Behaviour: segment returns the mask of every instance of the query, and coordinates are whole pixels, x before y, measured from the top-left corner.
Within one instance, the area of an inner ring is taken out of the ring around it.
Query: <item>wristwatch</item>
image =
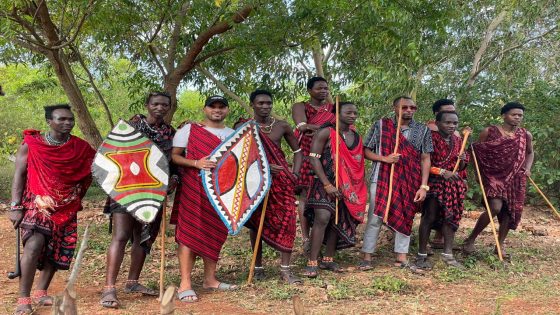
[[[420,189],[424,189],[427,193],[430,189],[430,187],[428,185],[420,185]]]
[[[19,202],[13,201],[10,203],[10,207],[15,207],[19,205]]]

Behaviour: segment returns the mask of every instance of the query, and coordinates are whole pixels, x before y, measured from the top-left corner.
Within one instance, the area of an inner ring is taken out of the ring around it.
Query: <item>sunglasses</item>
[[[407,111],[405,110],[410,110],[415,111],[419,108],[416,106],[401,106],[401,109]]]

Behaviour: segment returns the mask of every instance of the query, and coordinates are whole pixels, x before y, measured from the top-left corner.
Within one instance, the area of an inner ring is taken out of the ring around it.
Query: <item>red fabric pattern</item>
[[[300,177],[298,183],[298,188],[307,189],[308,191],[314,179],[312,169],[308,156],[309,154],[313,136],[307,133],[301,133],[297,128],[294,133],[299,140],[299,145],[302,150],[302,153],[304,157],[300,171]],[[308,124],[312,124],[321,126],[326,123],[335,123],[335,115],[333,112],[334,104],[327,104],[323,105],[325,109],[316,109],[309,103],[305,103],[305,112]]]
[[[413,220],[418,208],[417,204],[413,202],[415,194],[421,183],[421,178],[420,155],[401,133],[398,151],[401,155],[398,163],[395,164],[393,184],[392,200],[389,209],[388,226],[400,233],[407,235],[411,235]],[[390,172],[391,164],[381,162],[378,176],[375,206],[375,215],[384,217],[388,197]],[[381,122],[380,142],[381,146],[381,155],[386,156],[392,153],[395,145],[396,127],[392,119],[384,118]]]
[[[198,169],[190,167],[179,167],[179,174],[181,181],[176,193],[171,216],[171,223],[176,225],[175,236],[176,242],[186,246],[199,255],[217,261],[222,247],[227,238],[227,229],[210,203],[202,184]],[[203,125],[192,123],[191,127],[187,150],[186,158],[196,160],[208,156],[221,142],[219,138],[204,129]]]
[[[360,223],[363,223],[367,200],[367,189],[364,180],[365,168],[364,147],[360,136],[358,144],[352,150],[345,146],[343,138],[337,135],[335,128],[330,128],[331,156],[335,157],[336,162],[336,137],[338,136],[339,142],[339,167],[338,172],[339,188],[344,197],[344,202],[351,216]]]
[[[428,195],[434,197],[438,202],[440,209],[440,216],[444,221],[448,223],[457,231],[464,209],[463,203],[467,189],[466,182],[462,179],[448,181],[439,175],[430,175],[429,180],[430,190]],[[432,166],[452,171],[457,161],[462,141],[460,137],[452,135],[449,145],[443,138],[440,133],[436,131],[432,131],[432,138],[434,151],[431,155],[431,160]]]
[[[260,130],[259,134],[264,146],[268,162],[274,164],[282,166],[285,169],[281,172],[272,176],[272,180],[262,233],[262,237],[265,242],[277,250],[284,252],[292,252],[296,233],[296,220],[297,214],[295,202],[295,185],[297,180],[294,175],[290,172],[291,169],[286,160],[284,153],[278,145],[271,140]],[[262,204],[252,215],[249,221],[247,221],[247,227],[256,230],[259,226],[261,216]],[[240,122],[247,122],[243,118]]]
[[[497,126],[490,126],[487,141],[473,144],[484,185],[486,194],[489,199],[498,198],[504,200],[504,207],[499,215],[510,215],[510,229],[516,229],[521,219],[525,199],[526,187],[526,178],[524,171],[528,133],[524,128],[518,128],[515,133],[513,138],[502,135]]]

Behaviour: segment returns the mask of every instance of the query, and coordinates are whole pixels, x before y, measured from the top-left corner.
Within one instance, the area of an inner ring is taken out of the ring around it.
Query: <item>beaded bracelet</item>
[[[321,158],[321,155],[316,153],[310,152],[309,155],[309,157],[320,158]]]
[[[296,125],[296,129],[301,129],[299,128],[307,124],[306,122],[301,122]]]
[[[303,150],[300,148],[294,151],[291,152],[294,153],[294,154],[299,152]]]

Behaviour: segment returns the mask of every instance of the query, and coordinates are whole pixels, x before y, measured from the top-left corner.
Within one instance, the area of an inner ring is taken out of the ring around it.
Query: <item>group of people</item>
[[[249,96],[254,116],[239,119],[234,128],[249,120],[256,121],[270,167],[272,179],[261,239],[280,252],[279,277],[288,284],[300,284],[303,280],[291,271],[290,264],[299,219],[304,251],[309,259],[301,276],[317,277],[320,269],[335,272],[345,271],[334,259],[336,250],[356,246],[357,225],[366,222],[362,248],[363,256],[358,266],[360,270],[373,269],[372,255],[375,251],[381,227],[385,225],[394,231],[395,266],[419,272],[431,269],[428,246],[431,230],[437,231],[431,247],[443,247],[442,260],[452,267],[463,267],[453,256],[454,236],[460,224],[466,190],[466,167],[473,158],[467,151],[461,152],[462,137],[458,132],[459,116],[452,100],[442,99],[433,104],[435,120],[424,124],[413,119],[418,107],[410,97],[400,96],[393,101],[394,116],[380,119],[373,124],[364,141],[354,126],[361,108],[351,102],[330,103],[328,81],[320,77],[313,77],[306,82],[310,101],[293,104],[292,113],[295,127],[272,114],[273,96],[268,90],[256,90]],[[47,290],[55,272],[69,268],[77,242],[77,212],[82,209],[81,201],[91,182],[90,168],[95,152],[87,142],[70,134],[74,124],[74,116],[69,105],[45,106],[45,117],[49,127],[48,131],[27,130],[17,155],[9,218],[21,232],[24,248],[21,264],[20,291],[15,314],[30,314],[33,304],[50,305],[53,301]],[[193,289],[191,274],[197,257],[201,257],[204,264],[203,289],[233,291],[238,286],[219,281],[216,276],[216,268],[228,231],[210,203],[198,172],[213,169],[217,164],[207,158],[234,130],[223,123],[229,112],[229,102],[222,96],[211,96],[203,103],[204,121],[198,122],[186,121],[176,130],[163,120],[171,107],[171,98],[164,92],[148,94],[145,103],[146,115],[134,115],[128,122],[153,141],[166,155],[171,163],[168,193],[176,192],[170,222],[174,224],[181,278],[177,297],[184,302],[195,302],[199,298]],[[499,241],[503,252],[507,232],[518,225],[523,207],[526,177],[530,172],[534,156],[529,132],[520,127],[524,112],[523,105],[511,101],[501,108],[503,123],[483,130],[478,141],[473,145],[491,210],[500,222]],[[127,243],[131,242],[131,262],[124,292],[157,295],[155,291],[141,284],[139,278],[146,257],[159,232],[161,212],[151,224],[141,223],[109,197],[104,210],[111,218],[112,239],[107,252],[106,278],[100,302],[103,307],[116,308],[120,306],[115,287]],[[414,263],[409,263],[408,255],[414,217],[418,211],[422,213],[419,231],[419,249]],[[462,247],[465,252],[472,253],[477,236],[489,223],[490,217],[484,212]],[[262,212],[262,204],[246,224],[254,246]],[[254,279],[259,280],[266,277],[262,262],[262,246],[258,246]],[[282,138],[292,150],[294,160],[289,164],[281,147]],[[36,269],[42,270],[35,291],[31,294]],[[367,180],[365,159],[373,162]]]

